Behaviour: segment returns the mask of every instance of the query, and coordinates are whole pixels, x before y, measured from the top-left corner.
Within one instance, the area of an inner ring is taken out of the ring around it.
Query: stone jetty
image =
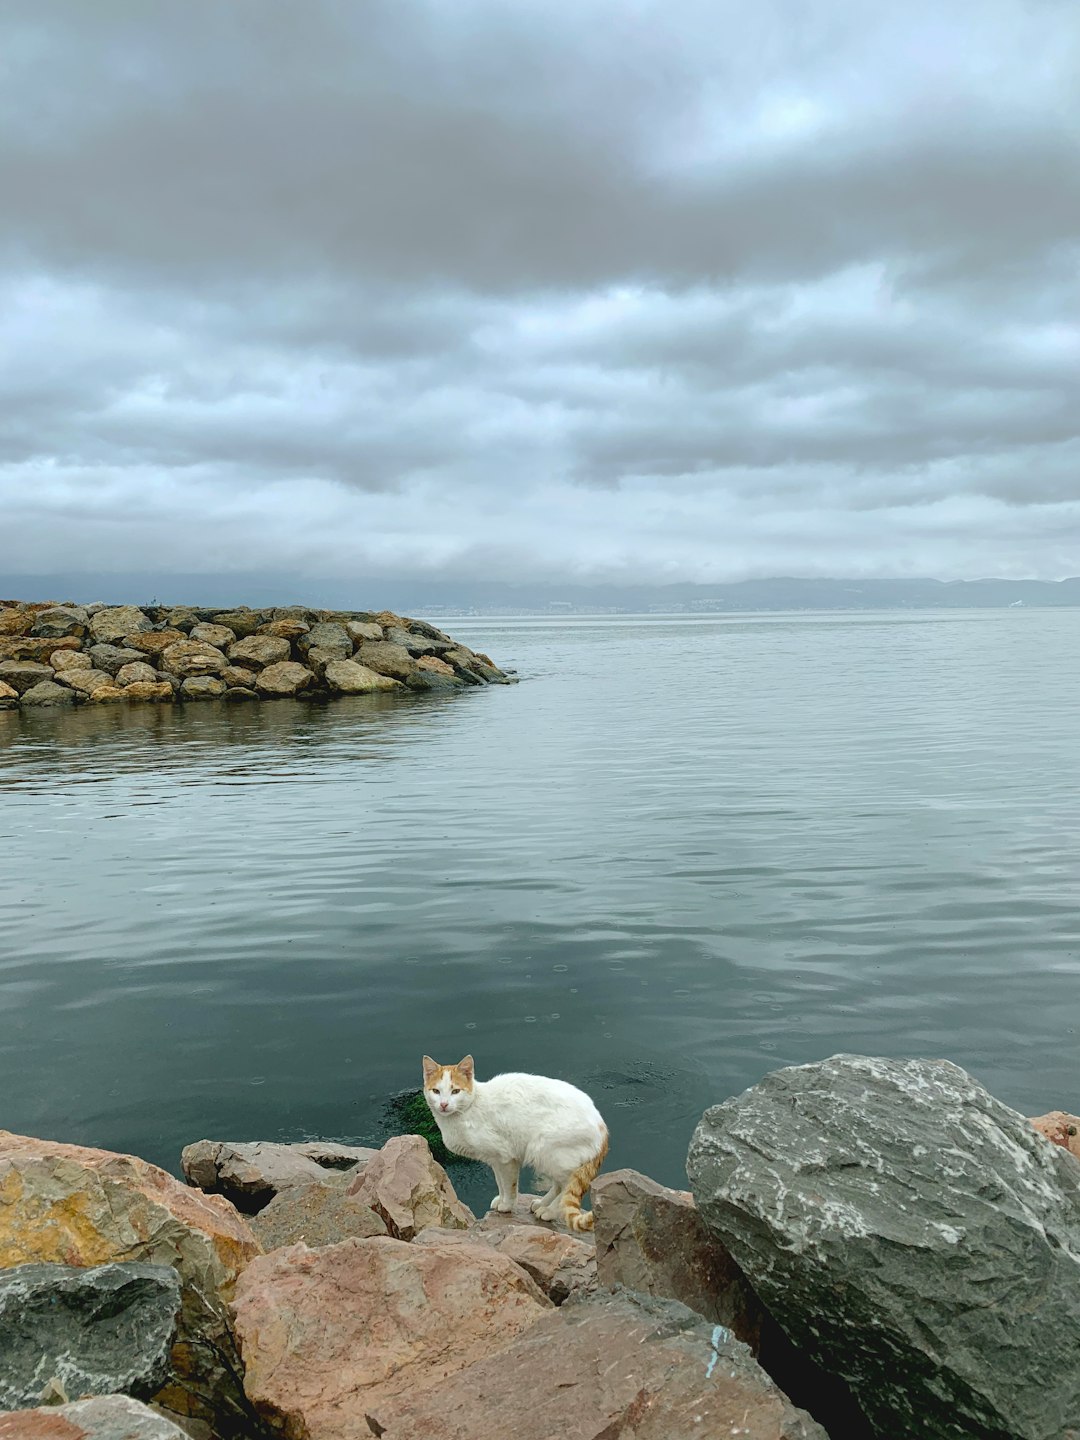
[[[274,699],[461,690],[467,687],[513,682],[487,655],[476,652],[426,622],[388,612],[340,612],[299,607],[215,610],[181,606],[116,606],[18,602],[0,600],[0,709],[59,707],[80,704],[152,704],[213,700],[240,702]]]
[[[669,1189],[630,1169],[603,1173],[593,1185],[594,1232],[584,1237],[535,1220],[523,1195],[512,1214],[472,1215],[420,1135],[399,1135],[377,1150],[332,1143],[194,1141],[180,1157],[185,1183],[137,1158],[0,1132],[0,1421],[0,1440],[272,1440],[416,1440],[721,1440],[1080,1440],[1080,1162],[1070,1147],[1079,1122],[1064,1111],[1025,1121],[951,1063],[842,1057],[779,1071],[705,1113],[689,1146],[690,1191]]]

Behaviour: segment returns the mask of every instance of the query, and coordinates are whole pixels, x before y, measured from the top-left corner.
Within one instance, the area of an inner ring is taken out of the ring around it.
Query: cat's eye
[[[451,1093],[455,1095],[460,1093],[460,1087],[452,1087]]]

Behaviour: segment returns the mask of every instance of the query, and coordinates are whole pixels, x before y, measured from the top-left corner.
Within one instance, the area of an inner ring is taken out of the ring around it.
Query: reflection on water
[[[365,697],[332,703],[0,714],[0,1126],[135,1151],[175,1169],[181,1144],[201,1136],[377,1140],[387,1096],[414,1082],[420,1055],[476,1053],[482,1074],[511,1066],[556,1072],[592,1088],[614,1131],[612,1164],[631,1164],[678,1184],[689,1133],[701,1109],[778,1066],[843,1050],[950,1055],[1012,1103],[1031,1111],[1077,1104],[1072,1060],[1078,1016],[1078,612],[1011,613],[744,618],[738,621],[457,622],[450,628],[522,672],[523,684],[447,697]]]

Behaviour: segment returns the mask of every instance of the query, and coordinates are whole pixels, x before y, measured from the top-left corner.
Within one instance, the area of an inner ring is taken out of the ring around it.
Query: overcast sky
[[[1076,0],[658,0],[69,0],[14,0],[0,25],[0,568],[13,572],[262,572],[498,579],[727,580],[774,574],[1058,577],[1080,571],[1080,18]]]

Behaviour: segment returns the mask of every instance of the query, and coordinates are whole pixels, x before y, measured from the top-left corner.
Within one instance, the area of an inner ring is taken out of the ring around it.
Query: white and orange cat
[[[424,1094],[447,1148],[457,1154],[482,1161],[493,1169],[499,1190],[490,1207],[509,1214],[517,1197],[520,1168],[527,1166],[549,1186],[547,1192],[532,1203],[532,1212],[545,1221],[562,1220],[570,1230],[585,1231],[593,1229],[593,1216],[580,1206],[608,1151],[608,1129],[590,1097],[566,1081],[524,1073],[503,1073],[484,1083],[475,1078],[473,1057],[467,1056],[456,1065],[445,1066],[423,1056]]]

